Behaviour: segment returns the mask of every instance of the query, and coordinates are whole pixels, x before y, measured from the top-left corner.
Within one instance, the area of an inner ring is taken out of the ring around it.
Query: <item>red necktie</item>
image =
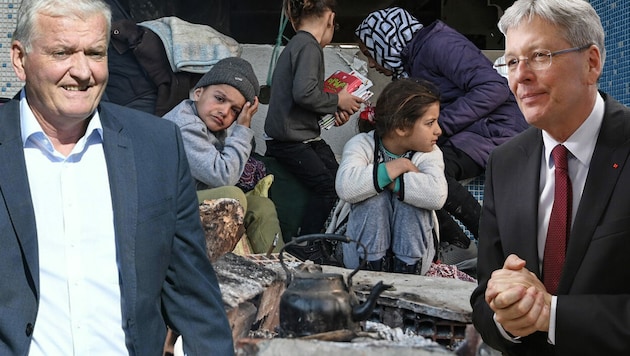
[[[563,145],[557,145],[552,152],[555,168],[555,183],[554,200],[549,222],[544,254],[543,259],[543,281],[548,293],[555,294],[556,292],[565,258],[566,246],[570,232],[572,212],[572,192],[571,183],[568,173],[567,155],[568,151]]]

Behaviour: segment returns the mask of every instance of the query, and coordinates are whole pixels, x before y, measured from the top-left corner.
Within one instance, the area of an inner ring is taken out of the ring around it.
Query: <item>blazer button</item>
[[[29,337],[32,335],[34,328],[32,323],[28,323],[25,330],[26,336]]]

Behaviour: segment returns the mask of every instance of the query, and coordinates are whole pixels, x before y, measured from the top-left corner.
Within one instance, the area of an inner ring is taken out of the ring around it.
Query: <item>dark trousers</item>
[[[440,238],[451,243],[458,241],[467,246],[470,240],[453,218],[454,217],[461,221],[474,236],[478,238],[479,221],[481,210],[481,206],[474,196],[463,186],[458,181],[476,177],[484,173],[484,169],[462,151],[451,146],[440,147],[443,153],[445,165],[445,174],[447,179],[448,189],[448,195],[444,207],[436,212],[440,226]]]
[[[451,177],[457,181],[459,181],[476,177],[484,173],[484,168],[478,165],[472,158],[462,151],[451,146],[440,147],[443,154],[445,165],[445,175]]]
[[[311,193],[306,206],[300,229],[300,235],[316,233],[321,233],[325,227],[325,223],[337,199],[335,188],[335,178],[338,167],[338,163],[330,146],[323,140],[312,141],[307,143],[295,142],[285,142],[273,140],[265,142],[267,146],[266,155],[273,157],[293,174]]]

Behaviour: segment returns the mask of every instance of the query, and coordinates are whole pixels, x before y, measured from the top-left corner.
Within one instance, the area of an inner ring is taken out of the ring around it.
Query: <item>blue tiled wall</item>
[[[15,16],[21,0],[17,1],[9,0],[0,0],[0,97],[11,97],[22,87],[22,83],[16,77],[11,65],[10,56],[10,50],[12,33],[15,27]]]
[[[590,2],[600,16],[606,35],[606,44],[607,56],[602,76],[599,81],[600,89],[606,92],[627,106],[630,106],[630,0],[591,0]]]

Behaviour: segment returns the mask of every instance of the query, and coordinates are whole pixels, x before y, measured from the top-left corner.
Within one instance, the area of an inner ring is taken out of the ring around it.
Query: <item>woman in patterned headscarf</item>
[[[416,32],[424,26],[419,21],[406,11],[397,7],[374,11],[366,18],[356,30],[356,34],[364,48],[368,53],[363,52],[371,59],[370,66],[383,74],[396,77],[403,77],[407,76],[404,71],[401,56],[403,50],[411,40]]]
[[[477,239],[478,224],[481,207],[474,197],[458,181],[483,175],[490,151],[525,129],[527,125],[507,84],[507,80],[494,69],[491,61],[466,37],[439,20],[425,26],[399,6],[371,12],[355,30],[361,52],[367,55],[369,66],[384,74],[397,78],[407,76],[431,81],[439,88],[441,108],[439,122],[443,132],[438,143],[444,154],[446,176],[449,184],[449,196],[443,209],[438,212],[442,240],[463,248],[468,247],[470,241],[449,214],[458,218]],[[455,263],[462,261],[454,261],[443,255],[446,262]]]

